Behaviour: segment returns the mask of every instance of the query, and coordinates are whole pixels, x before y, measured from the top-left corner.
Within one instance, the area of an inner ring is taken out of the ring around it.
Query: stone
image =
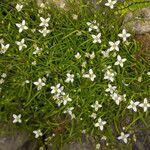
[[[30,138],[30,136],[27,132],[18,130],[13,128],[14,127],[10,127],[6,125],[1,125],[2,130],[3,129],[0,134],[0,150],[30,150],[36,146],[35,143],[32,142]]]
[[[125,16],[123,24],[123,28],[125,28],[131,32],[135,33],[136,34],[142,34],[150,32],[150,8],[143,8],[132,12],[130,12]]]

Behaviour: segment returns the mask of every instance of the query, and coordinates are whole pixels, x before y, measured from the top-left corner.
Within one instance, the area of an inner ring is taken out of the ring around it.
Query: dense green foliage
[[[21,11],[17,12],[16,6],[17,2],[13,2],[1,3],[0,20],[0,34],[1,42],[0,67],[1,82],[0,86],[1,90],[0,95],[0,121],[6,123],[22,128],[31,132],[40,129],[43,136],[38,138],[40,145],[51,144],[55,147],[60,147],[64,144],[80,138],[82,133],[90,134],[95,139],[95,143],[99,143],[102,136],[106,136],[107,140],[108,146],[115,145],[118,137],[125,127],[124,132],[129,132],[132,125],[138,120],[143,121],[148,128],[150,126],[146,124],[145,118],[149,115],[149,111],[144,112],[142,108],[138,107],[136,112],[127,108],[130,104],[130,100],[143,102],[144,98],[149,98],[150,94],[150,78],[148,74],[150,67],[148,63],[142,56],[137,61],[136,56],[141,47],[133,38],[132,34],[125,43],[118,35],[122,31],[121,24],[123,19],[118,15],[115,14],[120,4],[118,3],[114,10],[104,6],[97,10],[92,6],[85,3],[69,3],[66,10],[60,9],[53,5],[49,5],[48,8],[38,8],[35,2],[23,3],[23,7]],[[53,98],[52,87],[60,83],[64,87],[64,91],[72,100],[64,102],[63,93],[61,101]],[[105,91],[108,87],[109,83],[117,87],[115,91],[121,99],[117,105],[112,95]],[[50,18],[47,29],[51,31],[45,36],[40,33],[43,27],[39,26],[41,23],[40,17],[46,18]],[[115,42],[120,40],[119,51],[113,50],[109,52],[109,57],[104,57],[103,52],[107,51],[110,46],[109,41]],[[95,20],[99,29],[98,33],[93,29],[90,33],[87,22],[91,23]],[[103,130],[94,126],[98,122],[98,117],[107,122]],[[104,79],[107,71],[114,73],[114,82]],[[126,59],[123,66],[115,65],[118,55]],[[22,20],[25,20],[25,24],[28,28],[20,32],[16,23],[22,23]],[[97,43],[93,43],[92,35],[96,35],[101,32],[101,42]],[[17,115],[21,114],[21,123],[12,124],[14,114]],[[67,72],[74,75],[74,81],[66,83]],[[95,77],[93,81],[90,77],[85,77],[91,68]],[[22,49],[18,50],[18,44],[22,39],[26,40]],[[11,44],[6,52],[2,52],[3,49],[2,44]],[[97,110],[92,106],[97,101],[102,107]],[[37,82],[40,78],[44,86],[38,89]],[[92,112],[98,116],[94,119],[91,117]],[[133,139],[133,132],[130,136],[129,144]],[[65,113],[69,108],[73,108],[71,112]],[[75,55],[80,52],[80,58]],[[41,51],[35,51],[41,48]],[[94,56],[91,55],[94,51]],[[111,69],[106,67],[111,66]]]

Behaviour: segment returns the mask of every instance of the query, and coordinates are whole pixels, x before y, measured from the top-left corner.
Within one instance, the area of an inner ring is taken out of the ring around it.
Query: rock
[[[130,12],[125,16],[123,24],[123,27],[130,31],[135,33],[136,34],[142,34],[150,32],[150,8],[143,8],[132,12]]]
[[[2,125],[1,124],[3,131],[1,131],[0,136],[0,150],[30,150],[35,147],[35,143],[32,142],[28,133],[24,131],[19,131],[10,127]]]

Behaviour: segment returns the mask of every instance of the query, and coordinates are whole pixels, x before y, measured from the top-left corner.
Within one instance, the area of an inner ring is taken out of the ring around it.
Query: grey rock
[[[33,147],[35,147],[35,143],[31,142],[30,136],[27,132],[23,131],[19,131],[16,129],[14,129],[5,125],[5,127],[3,124],[2,128],[3,130],[0,134],[0,150],[32,150]]]
[[[150,8],[143,8],[132,12],[130,12],[125,16],[123,24],[123,28],[126,28],[127,30],[131,30],[130,31],[135,33],[136,34],[142,34],[150,32]]]

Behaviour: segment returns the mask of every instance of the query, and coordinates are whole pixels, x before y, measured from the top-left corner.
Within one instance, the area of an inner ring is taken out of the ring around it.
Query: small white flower
[[[120,55],[118,55],[117,58],[117,60],[114,65],[121,65],[119,66],[123,67],[123,63],[128,59],[124,58],[122,59]]]
[[[21,118],[21,114],[18,115],[14,114],[13,115],[13,119],[14,117],[13,123],[18,123],[16,122],[21,123],[22,122]]]
[[[4,83],[5,80],[2,78],[0,80],[0,85]]]
[[[73,13],[72,17],[75,21],[76,20],[78,19],[78,15],[74,14]]]
[[[31,33],[32,31],[33,33],[37,30],[35,29],[31,29]]]
[[[101,140],[107,140],[107,137],[106,136],[102,136]]]
[[[100,144],[98,144],[100,143],[96,144],[96,150],[99,150],[100,148]]]
[[[87,22],[87,24],[89,27],[88,31],[91,32],[93,30],[97,30],[95,31],[99,32],[99,28],[98,27],[99,25],[96,21],[95,19],[91,24],[91,22]]]
[[[63,96],[62,97],[64,106],[65,104],[66,106],[67,102],[71,102],[73,100],[68,96],[70,95],[65,95]]]
[[[133,102],[131,99],[130,104],[127,108],[129,109],[133,109],[136,113],[137,109],[136,107],[139,105],[140,102],[136,101],[138,102]]]
[[[43,136],[43,135],[40,129],[38,130],[34,130],[33,133],[35,134],[35,138],[37,138],[41,136]]]
[[[94,81],[94,80],[96,77],[96,75],[94,74],[92,69],[90,69],[88,74],[84,74],[83,76],[84,78],[88,78],[92,81]]]
[[[91,118],[96,119],[97,116],[96,113],[92,113],[90,116]]]
[[[106,123],[106,121],[104,121],[100,118],[99,118],[97,123],[95,123],[95,127],[99,127],[101,131],[102,129],[103,131],[103,127]]]
[[[100,105],[98,101],[96,101],[95,104],[94,104],[90,106],[96,110],[94,111],[98,111],[98,109],[102,107],[101,103]]]
[[[33,61],[31,64],[35,66],[36,65],[36,61]]]
[[[23,43],[25,42],[24,38],[19,42],[20,41],[16,41],[16,43],[19,47],[19,51],[21,51],[23,47],[27,48],[27,45]]]
[[[42,87],[46,85],[45,84],[40,77],[37,82],[35,82],[33,83],[37,86],[37,90],[41,90]]]
[[[40,6],[40,8],[45,8],[45,4],[43,3],[41,3]]]
[[[0,40],[0,44],[4,44],[4,41],[2,37]]]
[[[91,55],[90,53],[89,56],[90,59],[94,59],[95,57],[95,53],[93,51]]]
[[[49,26],[48,22],[50,21],[50,18],[45,19],[42,17],[40,17],[41,22],[39,26],[49,27],[47,26]]]
[[[1,44],[1,47],[0,54],[4,54],[7,50],[9,48],[10,44],[5,44],[7,45]]]
[[[7,76],[7,74],[6,73],[2,73],[1,77],[4,78],[8,77]]]
[[[119,47],[118,47],[120,43],[120,41],[112,42],[110,40],[109,45],[112,46],[108,49],[111,51],[115,50],[118,51],[119,51]]]
[[[123,42],[124,42],[128,39],[127,38],[131,36],[131,34],[126,32],[125,28],[124,30],[123,28],[122,33],[118,34],[119,37],[123,38]]]
[[[118,140],[123,140],[126,144],[128,142],[127,139],[130,135],[128,134],[124,134],[124,132],[121,132],[121,134],[118,138]]]
[[[51,94],[60,94],[64,95],[63,91],[64,87],[62,86],[61,88],[60,84],[61,83],[57,84],[56,86],[51,86]]]
[[[111,8],[112,10],[114,7],[114,3],[115,5],[117,1],[116,0],[112,1],[114,0],[108,0],[107,4],[106,2],[105,5],[106,6],[107,6]]]
[[[110,50],[108,49],[105,51],[101,51],[101,52],[103,55],[103,57],[109,57]]]
[[[25,83],[27,83],[27,84],[31,82],[28,80],[26,80]]]
[[[39,30],[39,32],[43,34],[44,38],[49,32],[50,34],[50,29],[49,31],[46,27],[42,30]]]
[[[108,84],[108,88],[104,91],[108,92],[112,93],[111,94],[115,92],[113,91],[115,91],[117,87],[115,86],[110,85],[112,84]]]
[[[143,107],[144,112],[146,112],[148,108],[149,106],[150,108],[150,103],[147,102],[147,98],[145,98],[143,103],[139,104],[140,107]]]
[[[18,12],[22,10],[23,6],[24,5],[20,5],[18,4],[17,3],[16,8]]]
[[[63,112],[65,113],[69,113],[72,117],[72,112],[74,109],[74,107],[70,107],[65,111]]]
[[[72,82],[73,84],[74,78],[74,74],[67,73],[67,79],[64,81],[67,83]]]
[[[104,75],[104,79],[108,80],[112,82],[114,81],[115,72],[111,70],[107,70]]]
[[[60,8],[64,9],[66,5],[66,4],[62,2],[61,4],[60,2]]]
[[[33,55],[34,55],[38,54],[36,55],[40,56],[43,49],[38,47],[36,47],[36,49],[33,53]]]
[[[93,43],[101,43],[101,38],[100,40],[101,36],[101,33],[97,34],[99,35],[92,35],[93,41]]]
[[[142,81],[142,76],[139,76],[141,77],[137,77],[139,78],[137,79],[139,83],[140,82]]]
[[[122,100],[122,96],[116,93],[114,93],[110,95],[114,101],[115,101],[118,106],[119,104]]]
[[[87,62],[85,61],[80,65],[84,68],[86,68],[86,66]]]
[[[19,28],[19,32],[20,34],[23,30],[27,30],[28,28],[29,27],[25,26],[25,19],[24,21],[23,19],[21,24],[17,23],[16,22],[16,26]]]
[[[150,76],[150,72],[146,72],[148,73],[146,74]]]
[[[78,51],[77,54],[75,56],[76,59],[80,59],[81,57],[80,53]]]

